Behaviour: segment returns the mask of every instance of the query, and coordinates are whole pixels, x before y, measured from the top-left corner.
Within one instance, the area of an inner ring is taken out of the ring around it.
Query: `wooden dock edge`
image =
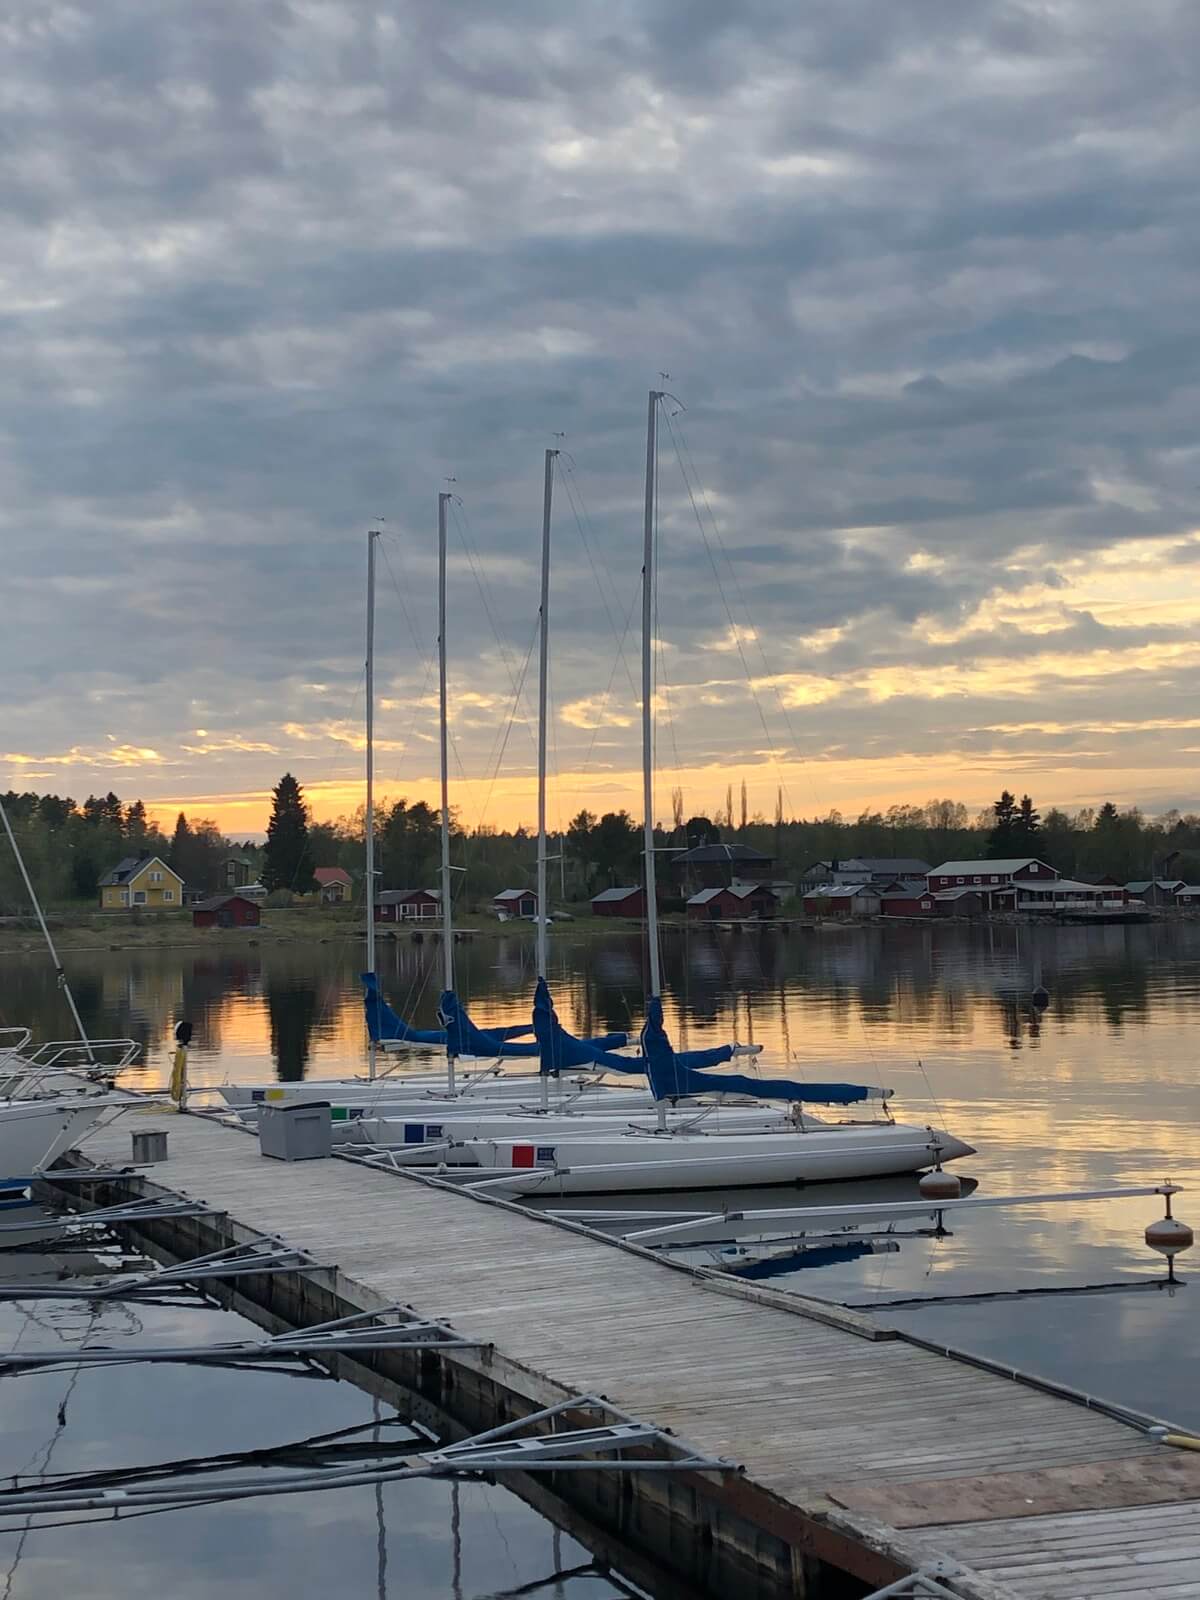
[[[870,1590],[891,1584],[925,1564],[941,1559],[954,1574],[949,1580],[962,1600],[1012,1600],[1012,1592],[958,1562],[919,1531],[903,1532],[823,1498],[802,1506],[740,1474],[682,1471],[670,1474],[570,1473],[507,1485],[552,1520],[567,1518],[573,1536],[594,1547],[616,1541],[615,1567],[631,1552],[664,1594],[675,1584],[717,1596],[736,1592],[746,1600],[798,1600],[848,1594],[846,1578]],[[445,1436],[460,1437],[513,1420],[569,1397],[570,1390],[493,1348],[439,1350],[430,1347],[330,1358],[334,1374],[407,1409]],[[273,1333],[381,1308],[388,1303],[377,1291],[330,1266],[237,1279],[236,1286],[208,1285],[217,1301]],[[187,1217],[152,1220],[120,1229],[151,1256],[172,1263],[264,1237],[229,1214],[215,1209]],[[55,1185],[47,1173],[45,1187],[85,1209],[146,1197],[176,1199],[179,1193],[136,1171],[90,1186],[85,1196],[76,1184]],[[68,1164],[80,1170],[92,1164],[74,1151]],[[475,1201],[512,1206],[495,1196],[475,1195]],[[436,1318],[440,1308],[422,1305],[413,1311]],[[615,1241],[663,1265],[651,1252]],[[579,1225],[546,1217],[546,1222],[578,1230]],[[786,1309],[804,1314],[788,1295]]]

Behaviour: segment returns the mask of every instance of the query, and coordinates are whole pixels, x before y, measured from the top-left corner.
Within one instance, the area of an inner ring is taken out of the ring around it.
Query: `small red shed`
[[[641,919],[645,917],[646,907],[645,892],[642,886],[614,887],[602,891],[591,898],[591,912],[597,916]]]
[[[759,883],[743,883],[725,887],[712,886],[701,890],[691,896],[685,905],[688,919],[707,920],[760,920],[772,918],[776,913],[777,904],[774,894],[766,885]]]
[[[224,928],[259,927],[261,919],[260,905],[254,900],[237,893],[216,894],[195,903],[193,907],[193,926],[199,928],[219,927]]]
[[[933,894],[927,889],[924,880],[894,880],[880,892],[880,912],[882,916],[907,917],[932,916],[935,911]]]

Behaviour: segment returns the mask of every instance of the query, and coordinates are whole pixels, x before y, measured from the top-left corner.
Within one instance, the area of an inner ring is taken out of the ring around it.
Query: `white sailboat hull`
[[[600,1194],[749,1187],[861,1179],[916,1172],[934,1165],[936,1147],[942,1163],[974,1153],[971,1147],[945,1133],[910,1125],[881,1123],[740,1134],[670,1133],[572,1137],[535,1144],[511,1140],[474,1141],[463,1146],[479,1167],[496,1173],[491,1187],[506,1193],[547,1195]]]
[[[30,1176],[50,1166],[57,1158],[91,1131],[107,1104],[103,1096],[87,1099],[76,1097],[39,1100],[0,1102],[0,1181]]]
[[[434,1121],[395,1116],[362,1117],[334,1126],[334,1141],[400,1147],[397,1153],[406,1166],[478,1165],[472,1146],[480,1141],[511,1141],[539,1145],[588,1137],[619,1137],[630,1128],[629,1111],[539,1112],[527,1107],[513,1112],[494,1108],[472,1113],[464,1110]],[[709,1137],[722,1138],[735,1133],[772,1132],[793,1126],[782,1111],[751,1105],[743,1107],[723,1107],[715,1115]],[[667,1128],[682,1129],[695,1122],[700,1108],[693,1106],[666,1112]],[[646,1110],[651,1104],[648,1095],[642,1097],[637,1130],[652,1135],[655,1125],[653,1117],[647,1120]]]

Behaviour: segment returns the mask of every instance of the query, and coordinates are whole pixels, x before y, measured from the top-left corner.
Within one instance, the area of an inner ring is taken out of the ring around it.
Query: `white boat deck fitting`
[[[775,1291],[698,1275],[527,1213],[408,1175],[392,1176],[337,1159],[288,1164],[261,1158],[256,1139],[209,1120],[156,1114],[157,1126],[169,1126],[169,1160],[149,1172],[152,1180],[330,1264],[370,1292],[445,1321],[565,1389],[603,1394],[622,1410],[675,1431],[707,1453],[743,1463],[748,1479],[841,1531],[917,1565],[943,1557],[967,1570],[953,1580],[959,1592],[980,1598],[1179,1600],[1200,1595],[1200,1459],[1068,1400],[890,1338],[875,1339],[872,1319],[856,1311],[836,1326]],[[89,1140],[85,1155],[96,1164],[119,1166],[129,1160],[131,1124],[149,1120],[139,1114]]]

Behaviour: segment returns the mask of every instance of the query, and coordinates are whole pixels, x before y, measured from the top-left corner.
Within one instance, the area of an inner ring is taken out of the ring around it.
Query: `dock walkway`
[[[150,1174],[155,1183],[221,1210],[245,1227],[281,1237],[384,1300],[402,1301],[496,1347],[503,1356],[567,1391],[599,1393],[633,1415],[672,1429],[707,1452],[743,1463],[747,1478],[806,1521],[912,1568],[940,1557],[965,1569],[952,1580],[959,1593],[985,1600],[1016,1596],[1066,1600],[1179,1600],[1200,1595],[1200,1459],[1156,1443],[1134,1429],[1069,1401],[878,1333],[870,1319],[853,1312],[840,1327],[780,1305],[781,1295],[690,1273],[541,1217],[411,1177],[393,1176],[340,1160],[286,1164],[261,1158],[256,1139],[201,1117],[160,1119],[170,1130],[169,1160]],[[140,1113],[87,1142],[89,1160],[118,1166],[129,1160],[131,1119],[145,1125]]]

